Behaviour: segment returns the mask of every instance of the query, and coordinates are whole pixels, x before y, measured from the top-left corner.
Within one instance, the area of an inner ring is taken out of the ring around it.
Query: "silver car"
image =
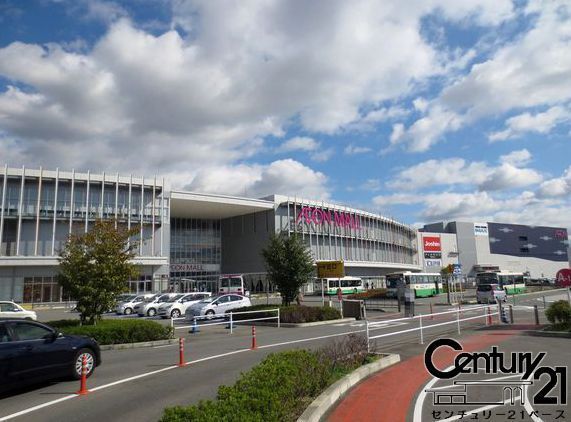
[[[187,308],[185,316],[188,321],[200,316],[205,316],[210,319],[216,316],[224,316],[228,310],[244,307],[251,306],[251,301],[247,297],[235,294],[226,294],[228,295],[215,296],[205,299]]]
[[[136,313],[140,316],[147,316],[151,317],[156,315],[160,306],[171,298],[177,295],[176,293],[167,293],[163,294],[158,294],[140,303],[135,306],[134,311]]]
[[[506,302],[507,298],[506,292],[497,284],[478,284],[476,291],[476,298],[478,303],[496,303],[497,299],[498,300]]]
[[[137,295],[128,299],[127,301],[121,302],[117,305],[116,309],[116,313],[122,315],[128,315],[132,314],[136,305],[141,302],[153,296],[153,294],[144,294],[142,295]]]

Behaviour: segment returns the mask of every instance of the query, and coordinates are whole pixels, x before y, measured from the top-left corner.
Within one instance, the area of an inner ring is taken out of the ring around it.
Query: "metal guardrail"
[[[172,330],[194,328],[198,327],[197,321],[202,320],[211,320],[217,318],[224,318],[226,321],[218,322],[214,322],[199,326],[203,328],[218,325],[229,325],[230,331],[232,335],[234,326],[237,323],[273,320],[277,320],[277,327],[280,328],[280,311],[279,307],[274,309],[269,309],[248,311],[234,312],[231,311],[224,314],[211,316],[194,316],[192,319],[193,323],[192,325],[178,326],[173,325],[175,320],[189,320],[185,317],[177,318],[170,318]],[[236,315],[260,313],[267,313],[270,312],[276,312],[276,316],[256,318],[235,321],[233,317]]]

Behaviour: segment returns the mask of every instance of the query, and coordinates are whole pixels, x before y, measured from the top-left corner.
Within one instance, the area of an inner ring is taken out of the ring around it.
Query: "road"
[[[257,327],[258,350],[250,350],[251,338],[251,326],[238,326],[231,335],[224,326],[202,327],[199,334],[189,334],[187,329],[177,329],[175,335],[185,337],[185,359],[191,363],[183,368],[177,367],[178,357],[177,345],[103,352],[103,364],[88,381],[88,386],[93,392],[86,396],[78,397],[73,394],[79,387],[78,382],[58,382],[23,391],[0,400],[0,420],[5,417],[32,410],[20,416],[16,420],[37,421],[97,421],[107,418],[130,420],[158,420],[165,406],[193,404],[202,399],[215,397],[218,385],[233,383],[242,371],[249,369],[271,352],[295,348],[318,348],[331,341],[338,340],[350,333],[365,333],[365,322],[356,321],[328,325],[298,328]],[[406,357],[418,352],[424,346],[419,345],[419,331],[410,331],[396,335],[383,337],[372,342],[376,350],[400,353]],[[456,311],[431,318],[423,318],[423,331],[425,343],[434,337],[457,332]],[[382,322],[371,327],[370,335],[374,336],[418,328],[419,319],[382,323],[388,319],[399,316],[378,312],[368,314],[370,320]],[[473,306],[463,306],[461,318],[478,317],[469,321],[461,322],[462,335],[469,334],[486,322],[482,309],[472,310]],[[522,322],[531,323],[533,319],[533,311],[528,304],[538,302],[536,296],[522,297],[513,314]],[[438,312],[457,309],[449,306],[439,306]],[[418,307],[428,309],[429,305],[424,303]],[[436,326],[445,322],[452,322],[448,325]],[[45,407],[34,409],[48,403]]]

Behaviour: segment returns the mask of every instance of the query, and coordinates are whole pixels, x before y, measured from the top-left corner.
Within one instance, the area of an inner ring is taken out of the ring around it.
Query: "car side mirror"
[[[48,342],[53,342],[59,337],[61,333],[55,331],[45,335],[43,338]]]

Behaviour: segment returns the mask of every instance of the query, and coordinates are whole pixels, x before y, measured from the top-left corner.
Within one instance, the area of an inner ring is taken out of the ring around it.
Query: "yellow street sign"
[[[343,261],[321,261],[316,263],[317,269],[318,278],[343,278],[345,275],[344,269],[344,265]]]

